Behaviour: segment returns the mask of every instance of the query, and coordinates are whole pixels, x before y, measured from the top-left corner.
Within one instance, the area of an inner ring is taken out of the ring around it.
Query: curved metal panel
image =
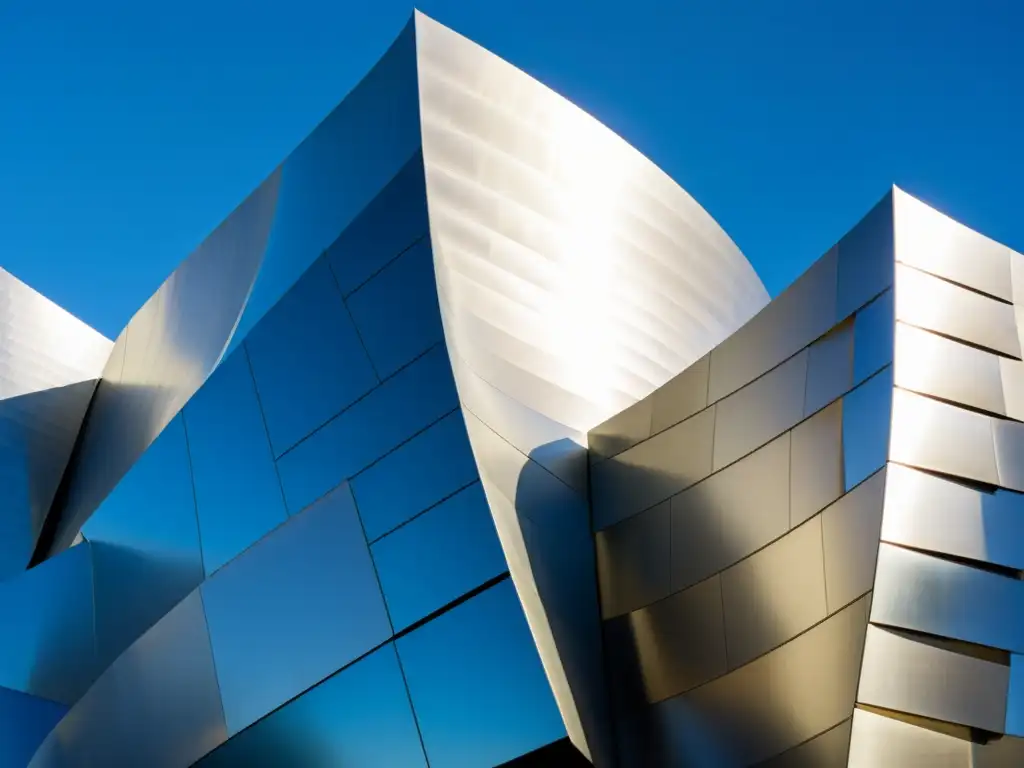
[[[971,745],[970,741],[925,728],[858,708],[854,714],[848,768],[877,768],[881,766],[902,766],[906,768],[969,768],[971,764]]]
[[[1021,359],[1021,350],[1013,306],[904,265],[898,264],[896,270],[896,319],[929,330],[1011,357]]]
[[[113,663],[48,736],[29,765],[33,768],[93,768],[97,766],[147,765],[156,768],[179,768],[190,765],[227,737],[201,598],[197,590],[175,607]]]
[[[1010,672],[1009,664],[971,656],[946,647],[939,640],[869,625],[867,633],[857,700],[865,704],[979,728],[991,732],[1003,732]]]
[[[0,515],[0,579],[11,576],[28,566],[96,385],[114,345],[107,339],[5,271],[0,268],[0,481],[4,489],[4,514]]]
[[[279,174],[275,172],[232,213],[174,272],[136,314],[117,339],[98,386],[53,512],[56,518],[51,541],[41,543],[47,552],[67,548],[87,519],[218,364],[234,332],[263,259],[278,202]]]
[[[640,764],[654,766],[681,765],[715,768],[741,768],[781,754],[849,718],[852,710],[866,622],[866,598],[841,611],[768,654],[694,690],[655,705],[654,714],[659,724],[658,740],[646,746],[652,753]]]
[[[1007,491],[986,492],[956,481],[894,464],[888,466],[885,494],[885,508],[881,536],[884,541],[913,548],[991,564],[1017,570],[1024,570],[1024,495]]]
[[[976,232],[946,216],[899,189],[894,190],[896,260],[902,263],[1008,302],[1013,301],[1011,278],[1011,257],[1016,255],[1008,248]]]
[[[680,188],[607,128],[507,63],[421,15],[415,17],[423,155],[435,273],[446,340],[481,477],[511,569],[571,739],[578,748],[601,765],[611,760],[601,672],[597,636],[587,637],[554,611],[564,603],[598,607],[586,512],[567,520],[552,519],[542,488],[585,504],[585,492],[569,468],[585,458],[583,434],[678,374],[744,322],[766,302],[765,292],[746,260],[711,218]],[[565,551],[578,546],[576,570],[559,563],[560,578],[546,578],[559,539]],[[530,413],[538,431],[505,425]],[[508,461],[519,476],[511,479],[493,461]],[[645,414],[639,427],[641,439],[650,433],[651,416]],[[479,398],[488,412],[474,410]],[[685,485],[667,491],[658,502]]]

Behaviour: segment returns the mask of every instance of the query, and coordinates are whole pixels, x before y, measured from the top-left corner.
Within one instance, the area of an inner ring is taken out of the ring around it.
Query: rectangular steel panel
[[[999,362],[1015,362],[902,323],[896,323],[896,337],[895,384],[905,389],[1001,415],[1006,413]]]
[[[785,533],[789,529],[790,467],[790,434],[786,434],[672,499],[672,589],[682,589],[732,564]]]
[[[925,637],[915,637],[899,631],[869,625],[858,692],[858,702],[930,718],[979,728],[992,732],[1002,732],[1006,715],[1006,701],[1010,672],[1009,666],[955,652]]]
[[[646,702],[656,702],[694,688],[726,672],[727,667],[720,578],[716,576],[636,611],[606,623],[606,636],[611,656],[618,659],[619,672],[638,677]]]
[[[871,589],[874,577],[883,507],[883,496],[886,479],[886,470],[877,473],[830,506],[822,514],[822,524],[825,574],[828,608],[832,613]]]
[[[808,416],[844,394],[853,384],[853,350],[854,332],[852,320],[847,320],[835,327],[809,347],[807,378],[804,405],[804,415]]]
[[[834,248],[820,258],[789,287],[750,321],[711,352],[708,402],[713,403],[743,387],[796,353],[829,330],[840,318],[836,314],[837,276],[837,255]]]
[[[854,714],[848,768],[876,768],[880,766],[899,766],[903,768],[971,768],[971,742],[858,708]]]
[[[881,534],[883,540],[917,549],[941,553],[1016,569],[1024,571],[1024,495],[1006,491],[985,492],[955,481],[891,463],[887,469],[884,515]]]
[[[802,417],[808,355],[806,349],[762,377],[718,403],[715,430],[713,467],[717,470],[733,462],[776,437],[800,421]]]
[[[591,487],[595,529],[601,529],[664,500],[704,478],[710,473],[716,409],[712,407],[628,450],[593,467],[591,478]]]
[[[705,355],[651,394],[648,398],[652,401],[651,432],[657,433],[689,417],[705,407],[708,402],[708,386],[710,367],[710,355]]]
[[[918,327],[933,331],[1019,359],[1021,352],[1013,306],[971,291],[899,263],[896,270],[896,319]]]
[[[873,594],[871,617],[872,622],[946,637],[1015,652],[1024,652],[1024,628],[1020,625],[1024,612],[1024,582],[959,563],[884,543],[879,548],[877,572]]]
[[[722,573],[722,591],[729,664],[733,669],[785,642],[824,618],[827,614],[822,549],[821,518],[814,518],[772,544]]]
[[[790,526],[798,525],[842,495],[844,488],[843,470],[842,401],[838,401],[796,426],[791,432],[790,503]]]
[[[896,388],[893,393],[893,407],[890,458],[894,461],[999,486],[991,418]]]
[[[894,192],[896,233],[896,257],[899,262],[1008,301],[1012,300],[1010,260],[1012,253],[1008,248],[955,221],[900,190]]]
[[[670,588],[670,503],[665,501],[652,508],[596,533],[595,542],[603,617],[607,618],[645,606],[669,594]]]

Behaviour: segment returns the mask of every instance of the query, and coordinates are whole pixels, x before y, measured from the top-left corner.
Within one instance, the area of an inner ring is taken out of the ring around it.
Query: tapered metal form
[[[613,766],[617,761],[602,630],[597,561],[619,551],[595,549],[589,503],[587,432],[695,365],[697,379],[679,384],[680,398],[641,416],[631,440],[645,440],[655,424],[679,421],[707,406],[707,353],[764,307],[768,297],[747,261],[707,213],[668,177],[611,131],[530,77],[418,12],[385,55],[337,109],[169,277],[112,344],[101,340],[81,367],[84,395],[60,411],[61,439],[43,461],[30,454],[41,491],[19,523],[32,522],[0,590],[0,609],[18,620],[0,662],[1,685],[27,695],[13,716],[36,717],[35,698],[58,700],[32,766],[215,765],[480,766],[557,760]],[[38,341],[33,351],[68,362]],[[667,554],[657,578],[670,583]],[[72,375],[42,385],[78,384]]]
[[[621,138],[524,73],[419,12],[351,94],[171,275],[111,343],[14,280],[0,273],[0,458],[10,495],[0,517],[0,768],[307,766],[469,768],[499,766],[1008,766],[1024,761],[1024,522],[1024,374],[1018,307],[1024,307],[1024,257],[963,227],[895,189],[774,302],[731,240],[693,199]]]

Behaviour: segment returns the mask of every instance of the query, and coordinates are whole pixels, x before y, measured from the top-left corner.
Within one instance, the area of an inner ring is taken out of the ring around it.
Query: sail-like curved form
[[[513,760],[617,765],[616,732],[608,691],[588,490],[588,431],[637,403],[708,353],[767,304],[767,293],[738,248],[690,196],[621,138],[529,76],[418,12],[362,83],[161,286],[94,366],[99,381],[45,509],[32,567],[0,584],[0,612],[21,617],[0,658],[0,686],[69,707],[33,757],[32,766],[203,765],[490,766]],[[615,430],[591,439],[594,456],[615,452]]]
[[[763,286],[730,239],[691,197],[642,155],[597,121],[511,65],[420,14],[416,20],[421,125],[431,239],[445,338],[481,479],[521,601],[573,743],[592,758],[610,748],[593,743],[609,737],[603,680],[596,590],[588,514],[586,432],[669,380],[750,318],[767,301]]]
[[[772,303],[748,263],[704,209],[621,138],[530,77],[419,12],[346,100],[191,254],[110,343],[3,272],[0,279],[0,463],[7,493],[0,515],[0,727],[0,768],[303,766],[361,768],[764,766],[1010,766],[1024,762],[1023,667],[1024,475],[1023,256],[959,225],[896,189]]]

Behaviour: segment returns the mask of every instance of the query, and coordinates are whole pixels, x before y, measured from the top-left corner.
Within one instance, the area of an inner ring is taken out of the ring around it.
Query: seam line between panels
[[[894,261],[904,267],[929,276],[939,280],[945,283],[992,300],[997,303],[1010,306],[1014,306],[1013,300],[1007,300],[981,289],[966,284],[914,264],[903,261],[897,257]]]
[[[344,672],[386,646],[393,643],[391,638],[374,646],[354,659],[322,678],[313,683],[298,693],[276,706],[253,722],[230,736],[224,741],[201,758],[193,766],[197,765],[204,759],[246,732],[252,729],[279,711],[325,683],[334,677]],[[205,617],[205,603],[204,605],[204,619]]]
[[[798,525],[789,529],[777,537],[713,573],[709,574],[703,578],[678,589],[673,590],[669,595],[664,596],[645,604],[612,616],[602,617],[603,622],[619,618],[660,603],[713,578],[749,559],[778,542],[786,536],[811,522],[833,506],[837,504],[861,486],[865,484],[883,470],[884,466],[874,472],[855,486],[824,506]]]
[[[749,382],[712,402],[708,402],[705,407],[679,421],[667,426],[662,429],[618,452],[594,462],[595,467],[611,459],[617,457],[674,428],[693,419],[714,406],[720,404],[729,397],[740,392],[808,350],[816,342],[837,326],[832,326],[828,331],[803,347],[798,351],[770,369]],[[783,434],[785,431],[789,431],[863,384],[870,376],[846,389],[831,401],[825,404],[810,414],[803,415],[806,399],[807,374],[805,370],[804,383],[804,394],[801,404],[801,420],[792,426],[735,460],[711,473],[697,482],[701,482],[708,477],[734,464]],[[706,400],[710,399],[710,371],[709,369],[708,386],[709,390],[706,396]],[[650,397],[659,392],[660,388],[647,397]],[[684,369],[680,376],[688,369]]]
[[[190,480],[192,489],[193,501],[193,510],[196,523],[197,537],[197,542],[199,547],[200,563],[204,581],[207,575],[206,572],[204,549],[202,542],[202,537],[200,519],[198,512],[198,498],[194,476],[193,462],[184,407],[181,412],[182,427],[185,441],[186,451],[188,457]]]
[[[1008,567],[986,561],[982,561],[974,559],[893,541],[886,539],[879,539],[883,543],[896,548],[921,554],[940,560],[967,568],[1000,576],[1012,580],[1020,580],[1021,570]],[[977,645],[985,645],[982,643],[973,643]],[[923,632],[923,634],[935,634],[933,633]],[[907,631],[921,631],[919,630],[911,630]],[[942,637],[946,635],[935,635]]]
[[[430,764],[418,716],[408,683],[406,675],[396,641],[391,643],[393,649],[407,699],[411,715],[414,723],[426,766],[429,768]]]
[[[291,512],[286,508],[286,517],[266,532],[212,572],[208,578],[228,566],[250,550],[274,534],[292,519],[304,513],[346,484],[350,486],[349,490],[358,515],[358,505],[356,501],[354,491],[351,487],[351,482],[360,474],[399,449],[411,440],[434,426],[457,410],[453,409],[414,434],[402,443],[398,445],[350,477],[344,478],[335,485],[295,512]],[[420,516],[455,494],[449,496],[433,504],[428,508],[416,513],[415,518]],[[397,529],[397,527],[370,542],[367,540],[367,546],[378,541]],[[406,525],[412,518],[399,526]],[[366,541],[364,530],[364,541]],[[361,515],[360,522],[362,527]]]
[[[396,261],[429,236],[429,232],[425,232],[417,236],[407,245],[403,247],[383,264],[349,291],[345,293],[337,281],[337,275],[332,271],[340,293],[345,301],[382,273]],[[330,261],[328,258],[328,265],[330,268]]]
[[[444,496],[397,525],[372,540],[368,540],[368,544],[372,546],[395,533],[451,499],[455,496],[468,489],[472,486],[481,482],[478,477]]]
[[[1004,414],[1000,414],[972,405],[964,403],[960,401],[938,396],[932,393],[908,387],[897,383],[893,387],[901,390],[929,400],[937,402],[999,421],[1021,423],[1021,422]]]
[[[460,410],[458,406],[446,412],[422,428],[411,434],[404,440],[376,458],[353,474],[346,480],[350,483],[369,470],[405,446],[414,439],[418,437],[444,420]],[[353,498],[355,495],[353,490]]]
[[[358,503],[353,492],[350,483],[347,489],[360,524],[360,528],[367,554],[371,562],[379,595],[389,623],[391,638],[395,633],[394,626],[382,585],[376,563],[367,538]]]
[[[768,764],[769,762],[789,753],[828,733],[842,726],[852,720],[852,710],[851,713],[838,722],[793,745],[788,747],[780,752],[774,754],[755,764],[752,768],[756,768]]]
[[[833,400],[824,405],[813,413],[803,417],[797,422],[780,433],[772,437],[731,462],[713,471],[690,484],[674,492],[666,498],[670,499],[686,491],[737,464],[765,446],[797,428],[814,416],[847,396],[864,385],[880,373],[891,367],[891,363],[886,363],[855,386],[845,391]],[[666,500],[660,498],[658,501],[619,520],[599,530],[603,531],[612,528],[652,509]],[[680,423],[681,424],[701,414],[713,406],[709,406]],[[712,446],[712,458],[713,456],[713,444]],[[717,422],[717,411],[715,417]],[[849,492],[845,490],[844,495]]]
[[[971,478],[966,478],[950,473],[890,459],[886,463],[910,469],[929,476],[958,484],[976,492],[987,493],[993,493],[999,491],[1016,496],[1024,496],[1024,492],[1018,491]]]
[[[760,661],[770,654],[781,649],[840,614],[870,594],[873,590],[869,589],[848,602],[791,637],[737,666],[721,674],[706,680],[697,685],[662,698],[646,702],[646,706],[652,706],[699,690],[756,662]]]
[[[303,437],[275,457],[279,460],[318,433],[331,423],[374,393],[382,386],[400,374],[437,348],[444,344],[444,340],[439,340],[383,379],[379,381],[377,385],[345,406],[340,410],[312,429]]]
[[[287,519],[292,516],[288,508],[287,499],[285,495],[284,488],[277,462],[274,458],[274,449],[259,391],[247,346],[247,342],[243,341],[240,346],[241,352],[245,358],[257,404],[266,436],[269,453],[274,470],[281,496],[282,505]]]
[[[1015,356],[1004,351],[932,328],[928,328],[905,320],[896,318],[894,321],[894,335],[895,333],[895,325],[900,324],[932,335],[993,356],[999,359],[1005,359],[1019,362],[1022,358]]]
[[[447,604],[433,613],[427,618],[374,646],[342,666],[278,705],[256,720],[232,735],[197,761],[195,765],[243,733],[253,728],[277,712],[318,687],[389,645],[393,647],[405,685],[411,711],[418,731],[419,727],[418,721],[401,662],[396,640],[409,634],[465,602],[510,578],[510,572],[506,571],[486,582],[465,595]],[[207,637],[210,644],[212,657],[212,640],[209,634],[205,603],[200,596],[204,612],[204,618],[207,622]],[[429,768],[429,760],[420,734],[421,747],[424,752],[424,757]],[[216,663],[214,659],[214,666],[216,674]],[[223,712],[223,701],[220,706]]]
[[[406,636],[486,591],[510,578],[510,571],[506,568],[502,573],[489,579],[410,624],[394,634],[393,639],[397,640]]]
[[[498,432],[487,422],[478,415],[464,403],[461,403],[461,408],[471,414],[496,436],[533,464],[541,469],[557,481],[568,490],[577,497],[581,497],[580,492],[571,486],[550,470],[522,451]],[[583,501],[588,501],[584,496]]]
[[[688,420],[714,405],[739,392],[763,378],[808,349],[838,327],[852,318],[859,312],[892,288],[891,284],[865,301],[849,313],[834,323],[823,333],[817,336],[795,352],[763,372],[736,388],[714,400],[710,397],[711,391],[710,387],[711,379],[711,360],[717,347],[707,353],[709,361],[708,381],[705,398],[706,406],[695,413],[679,421],[664,427],[656,432],[652,431],[648,437],[613,454],[604,456],[593,462],[594,467],[629,450],[630,450],[652,438],[663,433]],[[1019,359],[986,347],[978,346],[979,350],[990,352],[1009,359]],[[696,360],[669,380],[666,385],[685,373],[701,359]],[[976,346],[969,342],[951,337],[944,337],[971,346]],[[864,382],[858,382],[840,395],[848,393]],[[919,329],[942,336],[944,335],[928,329],[921,328]],[[804,404],[806,403],[806,373],[804,386],[805,390]],[[651,393],[648,397],[652,396],[665,386],[665,385]],[[720,346],[726,342],[730,336],[719,345]],[[819,408],[815,413],[823,409]],[[748,323],[753,321],[753,317]],[[814,414],[809,414],[806,418]],[[747,326],[743,325],[741,329]]]
[[[195,591],[197,594],[203,614],[204,629],[210,653],[211,664],[213,668],[214,675],[214,679],[217,689],[217,696],[224,725],[226,739],[222,743],[223,745],[232,739],[234,735],[230,734],[228,726],[221,688],[220,679],[215,656],[207,611],[204,598],[201,587],[197,587]],[[214,751],[210,750],[207,754]]]
[[[332,282],[340,299],[346,315],[352,325],[353,330],[359,342],[360,347],[370,367],[379,386],[381,381],[381,377],[370,355],[364,339],[348,305],[346,296],[342,291],[336,275],[326,255],[326,250],[322,256],[332,278]]]
[[[613,764],[618,761],[618,737],[614,723],[616,719],[615,709],[616,689],[614,682],[613,667],[608,652],[604,622],[602,617],[604,600],[601,579],[601,569],[598,561],[597,544],[593,529],[593,510],[591,502],[591,487],[590,480],[592,468],[588,460],[585,467],[586,476],[588,541],[593,560],[592,576],[595,589],[597,626],[595,639],[599,646],[600,668],[604,677],[602,686],[606,699],[606,705],[604,709],[605,723],[608,727],[609,738],[606,744],[610,742],[613,756]],[[671,548],[672,544],[671,531],[671,506],[669,506],[669,584],[671,588]]]

